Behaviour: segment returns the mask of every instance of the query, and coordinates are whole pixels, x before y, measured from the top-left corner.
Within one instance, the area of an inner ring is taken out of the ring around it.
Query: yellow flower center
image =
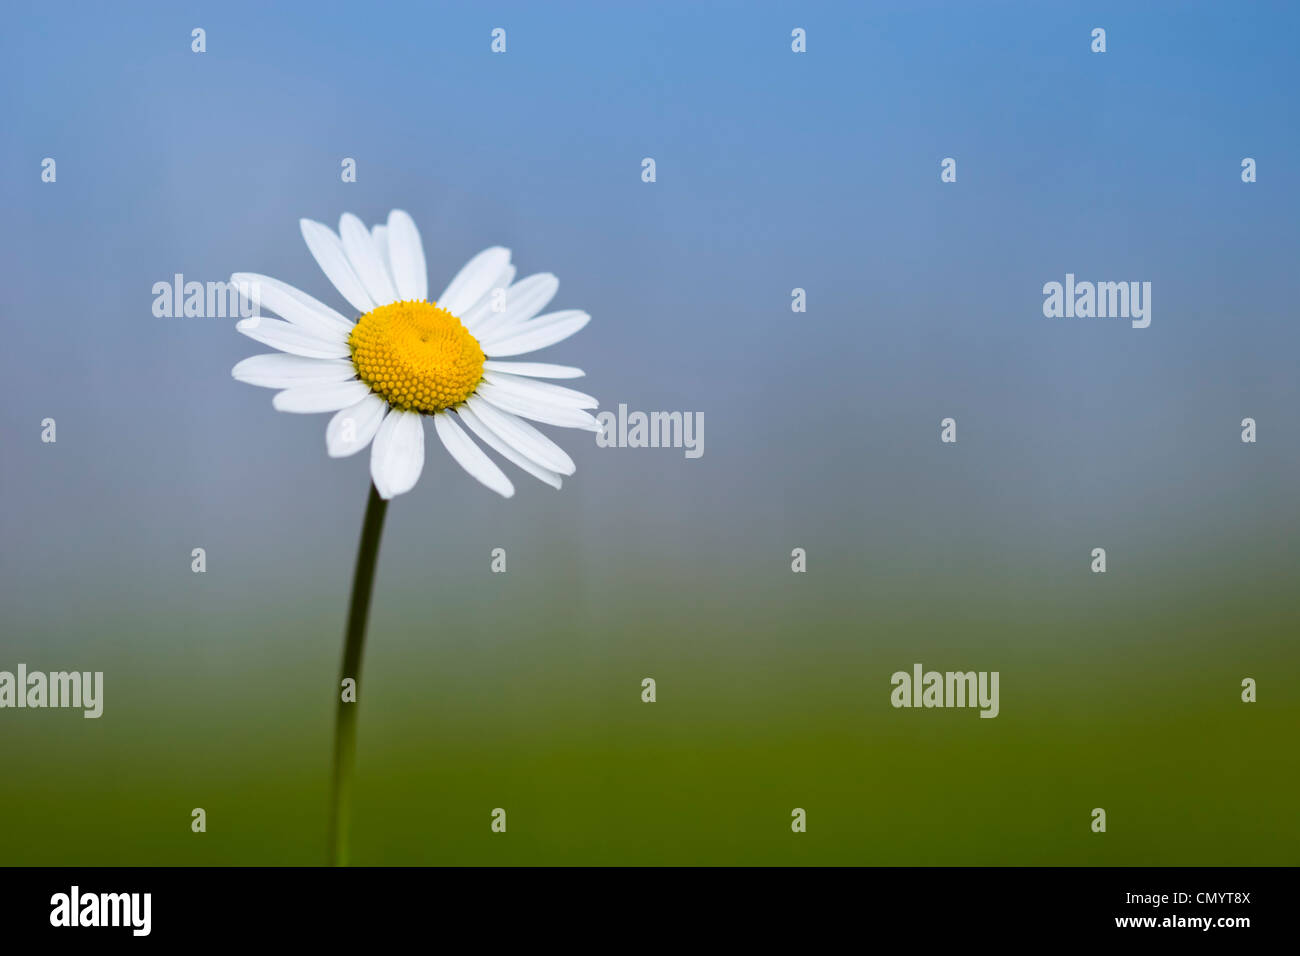
[[[432,414],[458,405],[472,395],[482,378],[485,356],[477,341],[456,316],[432,303],[424,301],[401,301],[379,307],[361,316],[348,339],[358,377],[395,408]]]

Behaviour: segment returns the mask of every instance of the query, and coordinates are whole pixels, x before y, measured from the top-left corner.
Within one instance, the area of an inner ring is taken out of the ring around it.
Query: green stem
[[[372,483],[365,513],[354,576],[339,684],[335,691],[338,698],[334,746],[334,763],[331,806],[330,861],[333,866],[346,866],[348,861],[350,818],[355,762],[357,709],[360,697],[362,657],[368,613],[380,540],[387,504]],[[353,700],[343,700],[342,683],[349,677],[355,682]]]

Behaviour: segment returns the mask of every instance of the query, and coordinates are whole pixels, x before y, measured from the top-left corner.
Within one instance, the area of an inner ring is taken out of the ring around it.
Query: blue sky
[[[1294,289],[1297,199],[1295,7],[1278,4],[372,4],[29,4],[0,42],[9,105],[3,154],[6,352],[0,357],[6,500],[48,509],[51,525],[37,531],[20,505],[5,507],[3,529],[42,561],[138,546],[145,562],[161,540],[243,534],[251,551],[294,530],[321,547],[348,550],[365,487],[365,460],[328,461],[321,418],[274,414],[268,394],[230,381],[230,366],[259,349],[220,319],[155,319],[150,288],[178,272],[202,282],[246,270],[275,275],[339,306],[298,236],[299,216],[335,223],[345,210],[377,223],[393,206],[410,210],[422,230],[434,287],[483,246],[508,244],[523,272],[554,271],[562,280],[555,307],[590,311],[588,330],[542,357],[583,366],[603,406],[703,412],[708,422],[705,457],[578,447],[579,473],[560,496],[531,486],[505,510],[443,460],[404,505],[424,531],[567,520],[593,555],[616,547],[601,530],[610,514],[667,562],[675,547],[768,546],[801,531],[846,554],[868,532],[912,548],[909,531],[953,475],[934,461],[939,419],[957,416],[963,442],[955,467],[974,487],[954,523],[995,527],[1045,520],[1120,533],[1181,514],[1205,515],[1258,467],[1261,494],[1287,495],[1297,462]],[[1095,280],[1152,281],[1153,325],[1044,319],[1041,286],[1070,272]],[[1228,455],[1246,414],[1268,435],[1249,466]],[[32,438],[46,415],[59,420],[58,460]],[[939,183],[939,161],[957,158],[958,182]],[[1243,156],[1258,160],[1259,182],[1239,181]],[[790,313],[792,288],[807,289],[808,313]],[[57,158],[58,183],[40,182],[40,161]],[[340,182],[341,158],[357,159],[358,182]],[[1107,53],[1089,52],[1093,27],[1107,29]],[[807,29],[808,53],[790,52],[793,27]],[[489,51],[492,28],[507,29],[507,53]],[[190,30],[206,29],[207,53],[190,52]],[[657,183],[640,181],[645,156],[657,160]]]

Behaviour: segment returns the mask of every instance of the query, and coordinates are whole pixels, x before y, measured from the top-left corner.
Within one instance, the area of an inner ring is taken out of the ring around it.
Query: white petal
[[[478,303],[469,309],[461,317],[462,321],[471,332],[482,322],[494,314],[493,309],[498,291],[504,294],[509,290],[517,271],[513,264],[508,264],[491,284],[486,294],[480,299]]]
[[[273,407],[282,412],[308,413],[334,412],[356,404],[371,392],[365,382],[355,381],[305,385],[278,392],[273,399]]]
[[[428,286],[426,262],[418,230],[409,214],[401,210],[391,210],[387,224],[389,261],[398,294],[405,300],[428,300]]]
[[[373,227],[372,232],[372,239],[395,291],[397,287],[393,276],[388,243],[388,230],[386,225],[381,224]]]
[[[554,297],[558,289],[558,280],[553,274],[543,273],[530,276],[511,286],[505,291],[503,311],[491,312],[477,323],[477,327],[473,331],[476,337],[499,338],[501,331],[520,324],[536,316]],[[493,296],[489,295],[485,299],[491,308]]]
[[[491,357],[506,357],[528,353],[560,342],[583,328],[591,319],[586,312],[569,310],[548,314],[526,322],[519,326],[506,329],[501,336],[490,341],[480,341],[485,354]]]
[[[327,451],[329,456],[336,458],[349,456],[366,447],[374,437],[388,410],[388,404],[373,392],[357,403],[341,410],[330,420],[326,432]]]
[[[255,316],[236,323],[236,329],[254,340],[291,354],[315,358],[350,358],[350,349],[345,341],[329,340],[308,332],[291,323],[262,316]]]
[[[440,439],[451,455],[470,475],[490,489],[507,498],[514,494],[513,485],[500,469],[465,433],[449,414],[439,413],[434,416],[434,425]]]
[[[562,448],[527,422],[512,414],[502,411],[481,398],[473,396],[466,403],[469,409],[486,425],[511,446],[542,467],[563,475],[572,475],[577,467],[571,458]]]
[[[560,475],[535,463],[509,445],[486,425],[466,406],[462,404],[455,412],[458,418],[487,445],[518,467],[551,486],[558,489],[563,485]]]
[[[393,410],[382,421],[373,440],[371,459],[371,477],[381,497],[387,499],[408,492],[416,483],[424,465],[424,431],[421,417],[418,413]]]
[[[502,391],[497,387],[484,383],[479,386],[476,393],[501,410],[532,420],[563,427],[570,427],[600,432],[602,428],[593,416],[581,409],[522,399],[512,394]]]
[[[339,359],[319,359],[281,353],[273,353],[252,356],[241,361],[232,370],[233,377],[237,380],[251,385],[281,389],[310,384],[322,384],[346,381],[355,377],[355,369],[350,361]]]
[[[438,305],[458,317],[475,305],[491,288],[497,278],[509,263],[510,250],[500,247],[492,247],[479,253],[464,266],[437,300]]]
[[[355,272],[373,301],[379,306],[397,301],[398,297],[390,280],[388,272],[369,232],[359,218],[350,213],[345,213],[340,217],[339,233],[343,248]]]
[[[286,320],[324,338],[348,337],[353,328],[353,323],[333,309],[294,287],[270,277],[249,273],[235,273],[230,281],[242,290],[248,287],[254,295],[250,301],[261,304]]]
[[[541,382],[518,376],[497,372],[485,372],[484,381],[522,399],[548,404],[586,409],[593,409],[599,407],[599,401],[591,395],[547,382]]]
[[[317,263],[341,295],[360,313],[370,312],[376,306],[352,266],[337,235],[323,224],[305,218],[300,220],[300,226],[303,237]]]
[[[581,369],[576,367],[544,363],[498,361],[489,360],[484,363],[484,370],[498,371],[528,377],[559,379],[565,379],[583,377],[586,373]]]
[[[493,291],[498,288],[504,290],[508,290],[515,280],[517,273],[517,267],[511,263],[508,263],[498,276],[496,280],[492,283],[489,291]]]

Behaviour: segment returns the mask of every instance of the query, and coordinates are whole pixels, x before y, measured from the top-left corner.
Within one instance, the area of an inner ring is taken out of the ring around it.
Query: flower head
[[[393,210],[385,224],[369,230],[353,214],[342,215],[338,234],[318,222],[301,220],[302,234],[315,260],[358,317],[355,321],[295,288],[260,274],[236,273],[231,282],[255,303],[279,315],[278,319],[258,314],[237,324],[238,331],[279,351],[244,359],[231,372],[238,381],[279,389],[272,406],[285,412],[335,413],[325,431],[328,455],[341,458],[371,446],[371,477],[384,499],[411,490],[424,466],[424,417],[430,417],[445,449],[470,475],[506,498],[514,494],[512,482],[469,434],[513,464],[555,488],[576,468],[570,456],[528,421],[595,431],[601,428],[587,410],[599,405],[592,396],[542,380],[583,376],[582,369],[545,363],[502,361],[559,343],[585,326],[591,317],[576,309],[538,315],[556,294],[559,280],[545,272],[516,281],[509,250],[493,246],[467,262],[437,299],[429,302],[423,247],[413,219],[402,210]]]

